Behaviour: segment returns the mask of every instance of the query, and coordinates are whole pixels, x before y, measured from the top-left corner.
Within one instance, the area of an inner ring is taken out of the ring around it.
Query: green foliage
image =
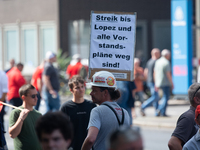
[[[67,68],[70,63],[71,59],[72,58],[68,56],[67,53],[64,52],[60,49],[57,54],[57,61],[59,69],[59,70],[64,71],[66,71]]]

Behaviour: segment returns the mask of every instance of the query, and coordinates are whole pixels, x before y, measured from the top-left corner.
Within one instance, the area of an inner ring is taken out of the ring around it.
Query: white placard
[[[96,68],[108,69],[115,70],[129,71],[133,72],[133,66],[135,41],[136,23],[136,13],[106,13],[91,12],[91,35],[90,48],[89,67],[93,69]]]

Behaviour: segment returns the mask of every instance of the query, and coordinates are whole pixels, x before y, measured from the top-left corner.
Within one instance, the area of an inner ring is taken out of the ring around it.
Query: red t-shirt
[[[40,79],[42,80],[42,73],[44,69],[45,68],[39,67],[38,66],[32,76],[32,83],[31,81],[32,84],[36,89],[38,92],[37,80]]]
[[[67,67],[66,74],[69,74],[71,76],[69,78],[71,79],[73,76],[79,74],[79,72],[83,65],[79,62],[78,61],[75,65],[71,65],[71,64]]]
[[[8,91],[7,96],[8,100],[11,100],[13,98],[17,98],[21,97],[19,95],[19,88],[26,83],[26,82],[23,76],[22,76],[20,71],[15,67],[13,67],[8,73],[7,71],[8,81],[8,85],[9,93]]]

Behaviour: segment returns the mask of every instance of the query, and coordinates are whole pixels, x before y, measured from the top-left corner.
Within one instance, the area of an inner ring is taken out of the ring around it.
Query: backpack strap
[[[114,109],[114,108],[107,104],[102,104],[105,105],[111,109],[114,113],[117,119],[119,125],[123,125],[124,121],[124,112],[122,108],[120,107],[122,111],[122,119],[121,123],[116,112]]]

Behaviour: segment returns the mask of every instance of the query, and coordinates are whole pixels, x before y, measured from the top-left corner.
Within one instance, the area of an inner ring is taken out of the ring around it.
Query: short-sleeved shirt
[[[190,139],[195,135],[198,129],[198,127],[194,119],[195,117],[195,108],[192,106],[190,106],[190,109],[182,114],[179,118],[177,122],[177,124],[175,129],[173,133],[172,132],[172,136],[174,136],[182,140],[183,141],[182,145],[183,145]]]
[[[148,63],[147,61],[146,67],[148,70],[147,78],[147,82],[151,82],[154,83],[154,77],[153,76],[154,72],[154,68],[156,60],[154,59],[150,59],[149,61],[148,59]]]
[[[80,150],[85,139],[87,135],[87,129],[89,121],[90,115],[91,110],[96,106],[92,101],[86,100],[85,99],[83,103],[76,103],[71,100],[69,100],[62,105],[60,110],[69,116],[74,128],[74,137],[73,139],[70,147],[74,148],[72,149],[75,150]]]
[[[155,72],[155,80],[156,78],[155,83],[156,87],[171,86],[171,85],[167,76],[167,72],[170,72],[171,71],[170,64],[169,60],[168,60],[164,57],[159,58],[157,61],[156,61],[154,70]]]
[[[199,150],[200,148],[200,131],[198,130],[196,134],[184,145],[182,150]]]
[[[108,136],[112,131],[117,129],[119,128],[119,124],[115,115],[113,111],[107,106],[103,105],[104,103],[107,104],[112,107],[116,112],[118,116],[120,121],[122,120],[122,111],[120,107],[116,102],[112,102],[106,101],[99,106],[92,109],[89,122],[88,129],[91,127],[95,127],[98,128],[99,131],[95,142],[93,146],[94,150],[106,150],[106,141],[108,137]],[[124,114],[124,124],[122,125],[129,126],[130,126],[130,118],[127,111],[124,109],[123,108]]]
[[[81,62],[78,62],[74,65],[69,64],[71,65],[69,65],[66,71],[66,74],[69,74],[71,76],[69,78],[71,79],[73,76],[79,74],[79,72],[81,69],[83,65],[82,66]]]
[[[24,78],[21,74],[21,72],[16,68],[18,67],[14,67],[8,72],[7,73],[8,79],[8,83],[9,93],[8,91],[7,96],[8,100],[11,100],[13,98],[19,98],[20,96],[19,97],[19,92],[18,92],[20,87],[26,83],[25,79]]]
[[[41,147],[38,139],[36,133],[35,129],[35,125],[37,120],[41,115],[41,113],[40,113],[34,109],[33,110],[29,112],[26,118],[23,122],[22,128],[20,134],[16,137],[14,139],[14,146],[15,150],[41,150]],[[17,109],[13,109],[11,113],[9,119],[9,126],[12,127],[16,122],[19,116],[21,111]],[[20,108],[24,109],[21,105]]]
[[[42,73],[44,69],[45,68],[43,68],[39,66],[39,68],[38,66],[32,76],[32,82],[33,80],[32,84],[36,89],[38,91],[37,81],[38,79],[42,80]]]
[[[51,63],[47,62],[46,61],[44,68],[43,74],[50,77],[50,82],[51,84],[53,89],[57,91],[59,91],[59,87],[60,87],[59,83],[58,72],[57,71]],[[46,90],[48,90],[47,87]]]

